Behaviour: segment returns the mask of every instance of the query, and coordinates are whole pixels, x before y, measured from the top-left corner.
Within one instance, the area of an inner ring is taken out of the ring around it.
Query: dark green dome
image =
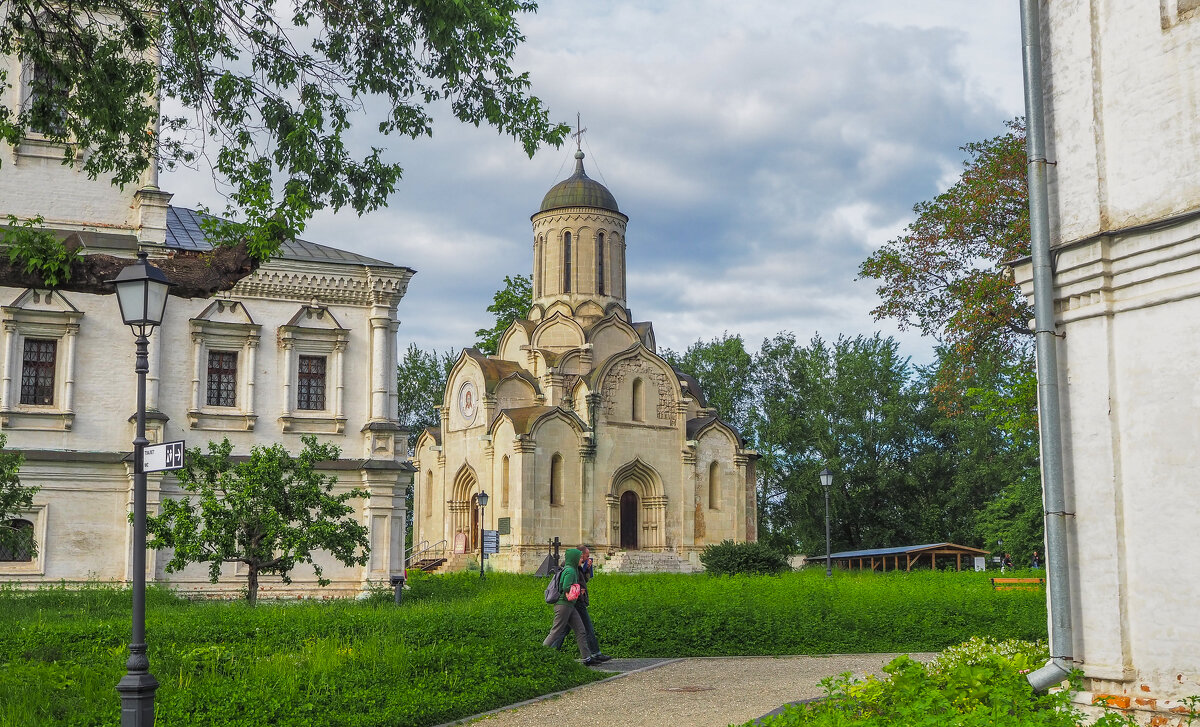
[[[539,212],[568,207],[590,207],[619,212],[616,200],[605,186],[587,176],[583,168],[583,151],[576,151],[576,167],[572,176],[553,186],[544,197]]]

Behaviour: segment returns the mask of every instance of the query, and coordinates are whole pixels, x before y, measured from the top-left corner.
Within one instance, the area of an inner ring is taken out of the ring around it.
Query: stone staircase
[[[662,572],[673,573],[690,573],[701,572],[703,568],[679,557],[675,553],[663,552],[621,550],[605,558],[599,572],[608,573],[627,573],[625,574]]]

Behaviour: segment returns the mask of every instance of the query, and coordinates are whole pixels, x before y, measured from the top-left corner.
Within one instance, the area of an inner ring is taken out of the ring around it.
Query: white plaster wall
[[[1044,45],[1050,161],[1057,162],[1051,174],[1052,208],[1058,221],[1054,242],[1076,241],[1101,231],[1123,228],[1193,209],[1200,198],[1200,130],[1194,120],[1200,116],[1200,76],[1194,59],[1200,54],[1200,16],[1177,17],[1177,0],[1057,0],[1043,3]]]
[[[1200,693],[1200,624],[1197,620],[1197,604],[1200,600],[1200,562],[1193,556],[1200,545],[1200,508],[1193,506],[1200,494],[1197,475],[1200,470],[1200,325],[1200,298],[1193,297],[1175,304],[1132,311],[1119,319],[1114,331],[1113,346],[1120,406],[1120,432],[1118,454],[1120,500],[1117,523],[1126,561],[1123,609],[1129,622],[1129,656],[1140,680],[1157,684],[1175,683],[1172,692],[1178,696]]]
[[[255,364],[254,410],[259,417],[253,431],[230,431],[191,429],[188,424],[194,366],[192,338],[188,322],[213,301],[206,299],[187,300],[170,297],[163,325],[155,331],[150,344],[151,374],[159,377],[158,409],[170,417],[164,432],[165,441],[185,438],[190,446],[203,446],[205,442],[228,436],[239,453],[253,446],[282,442],[291,449],[300,447],[300,434],[283,433],[277,418],[283,413],[283,350],[276,344],[276,331],[301,308],[301,302],[242,299],[261,329]],[[8,429],[10,447],[91,451],[121,451],[130,449],[134,429],[127,420],[136,411],[135,339],[121,321],[116,297],[66,292],[64,296],[84,313],[79,325],[75,370],[74,421],[70,431],[54,432]],[[363,457],[360,428],[368,421],[371,354],[365,335],[368,328],[364,309],[333,305],[330,310],[351,333],[344,366],[346,427],[343,434],[320,435],[320,439],[341,446],[346,457]],[[23,291],[0,287],[0,300],[8,304]],[[244,357],[239,355],[239,382],[246,373]],[[334,381],[330,370],[327,397],[333,398]],[[17,350],[12,371],[19,376],[20,358]],[[14,383],[14,396],[19,395],[19,377]],[[203,401],[205,382],[201,379],[201,397]]]
[[[1200,208],[1200,17],[1176,0],[1060,0],[1042,3],[1049,141],[1052,242],[1058,244],[1081,241],[1056,253],[1055,276],[1063,415],[1067,511],[1074,514],[1068,538],[1075,625],[1075,655],[1087,676],[1086,691],[1132,698],[1145,721],[1180,697],[1200,693],[1200,637],[1195,604],[1200,601],[1200,562],[1192,556],[1200,542],[1200,509],[1194,507],[1200,447],[1200,223],[1192,220],[1090,240],[1097,234],[1165,220]],[[1029,295],[1030,267],[1021,265],[1016,275]]]
[[[31,140],[22,144],[15,150],[7,144],[0,144],[0,214],[13,214],[25,220],[42,214],[47,225],[103,232],[132,232],[137,226],[137,216],[133,207],[135,191],[152,179],[152,171],[146,170],[140,183],[128,184],[124,190],[100,180],[90,180],[78,167],[64,166],[62,148]],[[0,56],[0,66],[6,70],[11,88],[0,89],[4,105],[16,110],[24,100],[21,69],[14,56]]]

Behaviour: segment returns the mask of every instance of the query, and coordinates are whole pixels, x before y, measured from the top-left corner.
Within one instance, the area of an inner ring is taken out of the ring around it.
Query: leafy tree
[[[744,431],[753,400],[752,379],[752,356],[746,352],[741,335],[730,335],[726,332],[720,337],[707,342],[698,340],[687,348],[682,355],[665,348],[660,355],[673,366],[696,378],[699,382],[709,406],[716,409],[719,417],[736,428]]]
[[[36,556],[37,544],[32,532],[26,529],[20,529],[12,526],[12,521],[25,510],[31,508],[33,503],[33,495],[41,488],[22,485],[19,478],[19,470],[23,462],[23,457],[20,452],[4,450],[8,436],[0,432],[0,550],[12,553],[25,553]]]
[[[1004,539],[1004,550],[1013,554],[1019,564],[1025,564],[1034,550],[1044,551],[1044,508],[1039,465],[1039,442],[1036,410],[1028,403],[1036,400],[1036,375],[1032,365],[1021,361],[1005,363],[997,374],[995,384],[968,389],[974,413],[985,416],[988,425],[999,433],[1002,444],[991,451],[990,463],[1000,462],[1006,471],[1001,487],[989,497],[978,516],[977,531],[984,546],[992,549],[998,539]],[[989,453],[980,453],[980,460]]]
[[[946,416],[935,423],[933,435],[941,439],[943,466],[950,468],[959,502],[968,501],[982,508],[974,535],[990,548],[1001,533],[1013,553],[1030,552],[1041,543],[1041,497],[1037,487],[1037,406],[1030,321],[1032,310],[1007,272],[1004,263],[1030,254],[1024,119],[1014,119],[1005,134],[962,147],[968,155],[962,175],[948,191],[913,207],[918,218],[897,238],[876,251],[860,266],[860,276],[878,280],[882,304],[873,311],[876,318],[892,317],[903,327],[913,326],[944,343],[926,384],[932,402]]]
[[[211,582],[217,582],[223,563],[245,563],[248,571],[247,601],[256,604],[260,573],[278,574],[285,583],[291,583],[290,571],[299,563],[311,564],[321,586],[330,583],[313,559],[314,551],[325,550],[346,566],[366,564],[369,550],[368,530],[351,516],[355,509],[346,503],[351,499],[369,497],[369,492],[357,487],[336,495],[332,491],[337,478],[319,473],[319,463],[338,459],[341,450],[333,445],[319,444],[314,436],[302,436],[304,447],[294,458],[280,444],[253,448],[245,462],[231,461],[232,446],[227,438],[221,443],[209,442],[207,456],[198,448],[188,449],[184,468],[176,474],[182,489],[198,496],[164,500],[161,514],[147,518],[148,547],[175,549],[166,570],[173,573],[193,563],[208,563]]]
[[[830,345],[818,336],[802,347],[789,332],[766,341],[755,360],[754,377],[758,398],[751,420],[754,444],[761,457],[758,467],[763,537],[780,550],[815,552],[824,548],[824,499],[817,473],[827,464],[835,474],[831,503],[834,549],[885,546],[923,537],[912,514],[936,495],[924,495],[925,490],[936,491],[937,484],[920,482],[909,468],[915,449],[922,440],[919,424],[920,399],[909,362],[898,354],[896,341],[879,336],[840,337]]]
[[[402,168],[375,139],[387,136],[416,138],[433,134],[430,105],[444,101],[459,121],[489,125],[517,139],[530,156],[542,142],[559,146],[569,127],[551,123],[541,101],[529,95],[530,79],[510,66],[522,36],[516,16],[537,10],[530,0],[457,0],[453,2],[295,1],[284,6],[262,0],[147,3],[136,0],[74,0],[68,3],[8,0],[0,28],[0,56],[13,56],[30,73],[32,103],[15,106],[0,102],[0,140],[14,147],[32,131],[64,145],[64,164],[79,164],[91,178],[108,177],[117,185],[135,183],[152,163],[169,168],[207,163],[227,200],[226,221],[208,220],[209,232],[223,245],[242,246],[251,261],[267,260],[283,242],[298,237],[315,211],[350,207],[361,214],[384,205],[402,175]],[[0,75],[0,99],[17,99],[15,76]],[[355,149],[351,136],[360,127],[379,135],[364,149]],[[160,117],[158,100],[181,115]],[[77,163],[74,148],[89,150]]]
[[[512,323],[527,316],[532,303],[532,283],[530,277],[522,275],[515,276],[505,276],[504,286],[494,294],[493,303],[487,309],[494,317],[495,322],[492,328],[479,329],[475,333],[477,339],[475,348],[488,355],[497,353],[500,338]]]
[[[877,320],[890,317],[903,328],[914,327],[926,334],[960,348],[960,355],[969,363],[972,351],[980,347],[998,347],[1002,351],[1020,354],[1032,346],[1032,334],[1027,325],[1033,310],[1007,273],[1004,264],[1030,253],[1024,119],[1007,121],[1008,131],[994,138],[961,147],[968,154],[961,177],[945,192],[913,206],[917,217],[900,236],[876,250],[860,267],[860,278],[876,278],[882,303],[872,311]]]
[[[442,405],[444,393],[450,370],[458,357],[453,349],[441,354],[434,351],[426,352],[418,348],[415,343],[411,343],[398,367],[397,377],[398,391],[398,419],[401,425],[414,434],[421,428],[441,425],[435,408]]]

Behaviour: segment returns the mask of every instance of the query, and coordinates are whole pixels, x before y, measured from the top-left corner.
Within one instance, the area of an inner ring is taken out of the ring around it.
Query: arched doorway
[[[636,493],[632,491],[625,491],[620,497],[620,548],[625,549],[638,549],[638,523],[639,499]]]

